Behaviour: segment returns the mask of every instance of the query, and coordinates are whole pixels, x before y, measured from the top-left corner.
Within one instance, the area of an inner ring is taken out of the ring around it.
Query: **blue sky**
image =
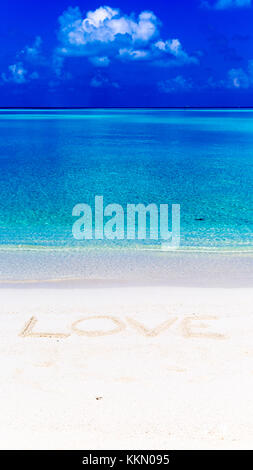
[[[0,28],[2,45],[0,56],[0,106],[6,107],[25,106],[60,106],[65,107],[102,106],[253,106],[253,0],[141,0],[137,1],[108,0],[103,1],[81,0],[54,0],[48,1],[10,0],[1,6]]]

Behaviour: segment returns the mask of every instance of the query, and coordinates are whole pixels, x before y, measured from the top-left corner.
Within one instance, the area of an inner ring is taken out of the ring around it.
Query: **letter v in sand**
[[[149,337],[153,337],[157,336],[162,332],[169,328],[177,319],[177,317],[173,317],[168,320],[167,320],[156,327],[152,329],[147,329],[144,325],[129,317],[128,316],[127,320],[130,324],[132,326],[139,332],[143,335]]]

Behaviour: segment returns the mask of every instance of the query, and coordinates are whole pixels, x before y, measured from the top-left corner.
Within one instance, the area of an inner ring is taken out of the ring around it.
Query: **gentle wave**
[[[90,246],[56,246],[32,245],[0,245],[0,252],[19,252],[23,251],[44,252],[81,252],[81,253],[94,251],[98,252],[111,251],[126,251],[124,252],[133,251],[148,251],[160,253],[215,253],[235,254],[243,253],[248,254],[253,253],[253,246],[235,247],[219,247],[197,246],[185,246],[174,249],[162,249],[160,245],[148,245],[132,244],[127,247],[126,245],[122,246],[117,245],[113,246]]]

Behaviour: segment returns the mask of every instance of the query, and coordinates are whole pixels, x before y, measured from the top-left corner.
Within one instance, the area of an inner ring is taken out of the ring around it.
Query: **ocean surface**
[[[9,269],[21,270],[22,260],[16,260],[24,252],[39,252],[58,253],[95,251],[120,250],[135,252],[148,249],[160,250],[161,240],[75,240],[72,234],[73,217],[71,212],[77,203],[85,203],[94,208],[94,197],[99,195],[104,197],[104,206],[111,203],[118,203],[125,209],[127,204],[181,204],[181,241],[179,251],[201,252],[252,253],[253,246],[253,110],[220,110],[114,109],[76,110],[0,110],[0,279],[13,277]],[[16,261],[13,268],[9,258],[14,252]]]

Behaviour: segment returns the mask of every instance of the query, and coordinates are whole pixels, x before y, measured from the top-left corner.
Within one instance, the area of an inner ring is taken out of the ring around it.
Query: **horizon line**
[[[0,106],[0,110],[17,109],[56,109],[86,109],[253,109],[253,106],[173,106],[169,107],[155,106],[81,106],[83,107],[75,106],[71,107],[59,106]]]

